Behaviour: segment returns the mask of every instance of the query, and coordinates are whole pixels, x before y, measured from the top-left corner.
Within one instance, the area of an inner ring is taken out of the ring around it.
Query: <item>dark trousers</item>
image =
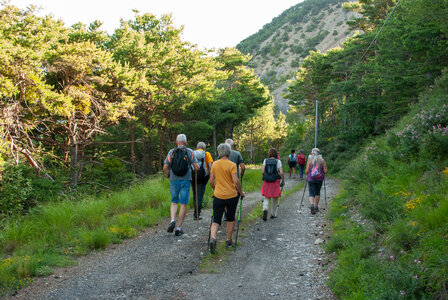
[[[197,202],[196,195],[196,188],[195,183],[193,180],[192,183],[193,194],[194,206],[194,215],[195,217],[200,215],[201,214],[203,198],[205,192],[206,186],[206,184],[197,184],[197,189],[198,205],[199,214],[197,213],[196,208],[196,200]]]

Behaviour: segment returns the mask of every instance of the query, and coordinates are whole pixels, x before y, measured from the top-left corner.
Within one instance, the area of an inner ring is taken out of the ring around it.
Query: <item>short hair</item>
[[[304,153],[303,149],[300,149],[299,151],[302,155]]]
[[[176,142],[187,143],[187,138],[185,134],[179,134],[178,136],[177,134]]]
[[[234,144],[233,140],[229,138],[230,139],[226,139],[225,143],[229,144],[231,147],[232,148],[233,148]]]
[[[291,153],[295,153],[295,150],[293,149],[292,148]]]
[[[222,143],[217,147],[218,155],[218,156],[223,157],[227,157],[229,156],[231,152],[231,148],[229,144],[227,143]]]
[[[268,157],[272,157],[276,158],[278,157],[278,153],[277,149],[274,148],[270,148],[272,149],[269,149],[268,153]]]
[[[197,147],[198,149],[202,149],[205,150],[206,148],[206,146],[204,142],[198,142]]]

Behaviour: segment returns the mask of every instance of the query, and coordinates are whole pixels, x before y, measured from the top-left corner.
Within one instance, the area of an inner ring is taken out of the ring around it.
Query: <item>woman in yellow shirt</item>
[[[213,198],[213,222],[211,228],[210,250],[212,254],[216,253],[217,233],[218,229],[221,224],[222,215],[226,209],[227,211],[226,244],[227,247],[233,246],[232,235],[235,224],[235,214],[238,202],[239,196],[245,197],[245,195],[241,188],[241,185],[237,175],[236,164],[228,159],[231,151],[230,145],[224,143],[219,145],[217,149],[220,159],[214,162],[211,169],[209,183],[214,191]]]

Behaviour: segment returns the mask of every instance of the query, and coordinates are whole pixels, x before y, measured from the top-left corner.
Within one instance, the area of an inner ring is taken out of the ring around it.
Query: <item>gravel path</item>
[[[13,299],[259,299],[273,298],[278,299],[333,299],[332,294],[325,285],[326,275],[323,267],[327,264],[327,259],[321,247],[315,244],[325,240],[326,233],[325,208],[315,215],[310,214],[305,196],[302,214],[298,214],[299,203],[303,190],[284,198],[278,212],[278,218],[265,222],[260,219],[245,228],[244,236],[240,237],[238,250],[229,254],[228,261],[219,266],[217,273],[199,273],[198,267],[203,257],[207,252],[207,238],[211,211],[206,209],[198,230],[192,218],[192,211],[188,212],[183,229],[187,233],[180,237],[166,232],[167,220],[144,232],[138,237],[118,245],[114,245],[103,251],[93,253],[78,259],[78,266],[58,269],[53,276],[36,279],[32,285],[21,290]],[[262,199],[259,192],[248,194],[243,207],[246,212]],[[337,191],[337,181],[327,178],[327,200],[331,201]],[[297,181],[287,180],[287,187],[297,183]],[[320,206],[325,207],[323,198]]]

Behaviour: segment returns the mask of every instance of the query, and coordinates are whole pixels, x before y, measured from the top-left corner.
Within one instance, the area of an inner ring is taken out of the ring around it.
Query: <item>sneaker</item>
[[[171,222],[167,229],[167,232],[172,233],[174,229],[176,224],[175,221],[171,221]]]
[[[274,215],[271,215],[270,218],[273,219],[278,217]]]
[[[311,213],[312,214],[314,215],[315,214],[314,205],[310,205],[310,208],[309,206]]]
[[[195,220],[198,220],[198,218],[195,216],[193,216],[194,221]],[[200,220],[204,219],[203,218],[202,216],[199,216],[199,221]]]
[[[176,237],[177,236],[182,236],[180,235],[184,234],[183,230],[181,229],[176,229],[175,232]]]
[[[232,241],[232,239],[228,240],[226,240],[226,248],[230,248],[235,246],[234,245]]]
[[[314,208],[315,212],[319,212],[319,210],[318,206],[314,206]]]
[[[263,217],[262,217],[264,221],[267,221],[267,215],[268,211],[266,210],[264,210],[263,213]]]
[[[210,241],[209,245],[211,254],[215,254],[217,253],[216,249],[216,245],[217,243],[216,239],[213,239],[213,237]]]

